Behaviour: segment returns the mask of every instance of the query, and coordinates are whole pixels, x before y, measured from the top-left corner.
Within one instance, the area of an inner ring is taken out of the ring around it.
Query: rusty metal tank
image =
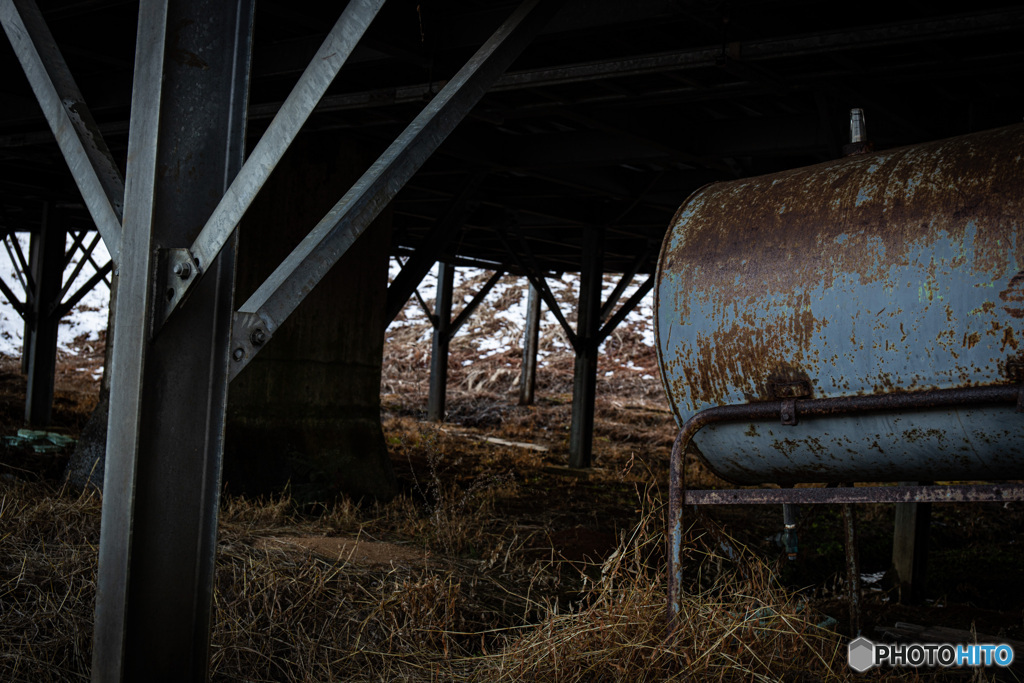
[[[1014,384],[1024,380],[1024,124],[759,177],[709,185],[690,195],[673,220],[659,256],[655,303],[657,344],[663,384],[680,426],[705,408],[791,398],[847,397]],[[1011,406],[966,405],[957,408],[804,419],[793,425],[762,421],[712,425],[698,432],[693,442],[712,471],[737,484],[812,482],[1011,479],[1024,477],[1024,416]]]

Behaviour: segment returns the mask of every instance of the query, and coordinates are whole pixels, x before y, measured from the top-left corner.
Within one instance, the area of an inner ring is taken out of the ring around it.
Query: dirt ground
[[[578,571],[575,579],[551,589],[552,599],[571,603],[580,581],[600,577],[602,568],[651,501],[667,498],[668,454],[676,428],[658,382],[653,350],[640,342],[640,333],[627,327],[617,332],[600,362],[593,467],[583,472],[566,468],[571,404],[572,359],[568,352],[551,352],[540,372],[535,406],[517,406],[518,348],[480,361],[457,338],[451,351],[447,422],[439,425],[424,423],[429,346],[417,341],[424,331],[407,329],[387,343],[382,391],[383,423],[396,473],[409,502],[429,523],[419,528],[426,541],[388,521],[335,524],[328,533],[311,535],[287,529],[268,532],[253,543],[375,566],[438,561],[500,563],[502,552],[526,566],[533,562],[559,562]],[[901,606],[890,578],[894,508],[884,504],[858,507],[861,573],[883,577],[864,587],[864,635],[882,640],[882,628],[901,622],[975,632],[981,638],[1024,640],[1024,505],[933,505],[925,602]],[[752,506],[702,508],[694,533],[728,534],[727,545],[752,551],[774,569],[775,578],[822,614],[835,619],[838,632],[847,635],[842,518],[837,506],[805,506],[799,515],[799,557],[789,562],[775,539],[782,530],[781,509]],[[63,354],[59,361],[52,431],[76,437],[95,405],[103,343],[83,346],[77,355]],[[30,448],[4,444],[0,458],[0,477],[7,481],[59,481],[69,452],[35,453]],[[0,358],[0,435],[11,436],[23,427],[24,381],[18,359]],[[693,486],[724,486],[698,463],[691,463],[687,477]]]

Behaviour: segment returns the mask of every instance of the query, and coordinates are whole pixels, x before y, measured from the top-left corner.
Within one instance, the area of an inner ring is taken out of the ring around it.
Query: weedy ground
[[[345,499],[298,504],[286,492],[269,499],[224,498],[221,511],[211,650],[211,679],[228,681],[661,681],[996,680],[992,675],[902,670],[854,676],[847,666],[841,517],[828,506],[801,511],[799,558],[789,563],[772,538],[781,530],[781,511],[756,507],[716,508],[689,514],[685,556],[686,584],[678,627],[671,633],[666,622],[664,528],[668,453],[676,428],[656,378],[653,350],[641,343],[642,331],[627,326],[615,333],[601,359],[593,467],[583,472],[566,468],[573,359],[547,330],[535,406],[517,406],[518,348],[481,359],[466,340],[453,343],[447,422],[426,424],[427,330],[411,325],[396,331],[386,346],[382,384],[383,426],[402,493],[389,503],[358,503]],[[0,681],[72,681],[89,679],[101,498],[61,484],[62,454],[42,454],[5,446],[0,457]],[[1024,640],[1024,557],[1020,543],[1024,510],[1013,506],[934,506],[928,605],[896,606],[894,590],[872,589],[865,595],[866,632],[904,620]],[[93,373],[103,348],[96,345],[61,359],[54,430],[76,434],[95,402]],[[884,572],[891,557],[892,508],[882,505],[859,508],[863,572]],[[25,387],[15,359],[0,360],[0,423],[6,436],[19,428]],[[482,312],[469,334],[495,334],[502,324],[494,310]],[[686,473],[692,486],[724,485],[695,460]]]

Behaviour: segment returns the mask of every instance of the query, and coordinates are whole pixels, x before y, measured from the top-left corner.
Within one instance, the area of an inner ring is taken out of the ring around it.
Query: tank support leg
[[[443,420],[445,411],[447,380],[447,369],[449,353],[452,302],[455,266],[439,261],[438,270],[437,294],[434,310],[434,327],[431,358],[427,420],[439,422]]]
[[[922,599],[926,575],[926,571],[930,517],[930,503],[896,503],[895,526],[893,544],[893,564],[899,584],[899,601],[903,603],[917,603]],[[901,482],[901,485],[915,485],[919,482]]]
[[[533,405],[536,385],[537,356],[539,339],[539,326],[541,298],[536,287],[531,283],[529,287],[526,326],[523,345],[523,358],[520,382],[519,397],[519,406]]]
[[[847,586],[849,602],[849,632],[851,637],[859,637],[861,630],[861,600],[860,567],[856,521],[855,505],[847,503],[842,505],[843,518],[844,522],[846,558]]]
[[[569,463],[571,468],[585,468],[591,466],[595,402],[596,394],[597,353],[600,340],[600,316],[603,273],[603,251],[604,227],[592,227],[584,238],[576,337],[577,335],[569,457]]]

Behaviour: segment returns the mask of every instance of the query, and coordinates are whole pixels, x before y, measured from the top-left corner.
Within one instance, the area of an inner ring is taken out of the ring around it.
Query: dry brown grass
[[[654,354],[628,326],[615,332],[601,361],[594,468],[585,474],[564,472],[571,398],[572,354],[556,351],[559,332],[546,329],[540,347],[552,352],[541,372],[537,407],[514,406],[520,349],[470,363],[468,337],[453,342],[449,399],[451,426],[424,425],[412,419],[425,408],[429,345],[421,342],[422,326],[399,329],[387,346],[382,386],[387,440],[405,494],[386,504],[357,506],[346,499],[298,508],[287,492],[263,502],[231,497],[222,502],[210,676],[223,681],[495,681],[846,680],[845,639],[818,625],[824,619],[776,581],[768,565],[744,550],[735,561],[715,553],[725,534],[708,521],[688,545],[689,592],[682,603],[682,624],[674,635],[665,628],[664,508],[654,482],[665,482],[667,457],[675,428],[654,374]],[[89,675],[100,501],[42,482],[0,479],[0,681],[86,680]],[[353,555],[332,557],[309,546],[267,542],[280,537],[384,541],[404,548],[387,563],[360,563]],[[565,532],[604,533],[611,539],[607,547],[571,550],[559,544]],[[493,334],[502,303],[481,309],[466,334]],[[547,446],[546,452],[481,444],[483,434]],[[686,479],[707,487],[717,482],[703,467],[690,462]]]
[[[31,483],[5,479],[0,482],[0,679],[7,681],[54,681],[87,680],[91,655],[92,614],[94,605],[100,502],[95,495],[85,494],[78,496],[43,483]]]
[[[522,551],[522,534],[512,526],[485,523],[494,505],[515,492],[497,480],[487,485],[438,489],[437,498],[424,504],[404,497],[391,504],[360,509],[344,501],[312,515],[294,510],[286,497],[261,503],[230,498],[224,504],[215,594],[216,619],[212,635],[212,679],[234,681],[427,680],[483,681],[500,680],[589,681],[679,680],[826,680],[846,677],[840,637],[813,625],[820,619],[773,582],[766,566],[745,555],[742,568],[711,554],[701,539],[695,539],[693,556],[714,578],[701,593],[685,599],[683,626],[673,637],[665,630],[661,507],[654,495],[646,496],[638,526],[621,535],[619,546],[601,565],[581,566],[531,557]],[[16,681],[76,680],[88,678],[100,501],[41,483],[0,482],[0,679]],[[260,539],[285,533],[297,536],[344,533],[433,548],[432,560],[365,566],[340,559],[336,562],[301,549],[260,544]],[[473,558],[458,549],[476,548]],[[460,541],[472,527],[483,527]]]

